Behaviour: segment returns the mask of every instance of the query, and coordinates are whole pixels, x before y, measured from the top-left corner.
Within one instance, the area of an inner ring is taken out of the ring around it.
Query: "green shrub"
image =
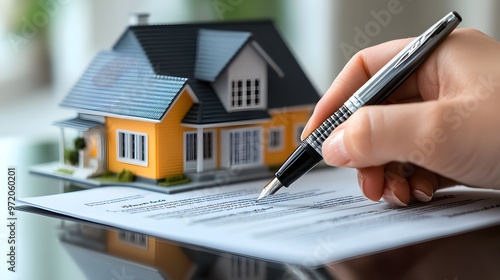
[[[65,162],[67,162],[71,164],[72,165],[77,165],[79,161],[79,155],[78,150],[70,149],[65,149],[64,156]]]
[[[168,177],[162,182],[159,183],[160,186],[172,186],[176,185],[185,184],[191,182],[191,179],[182,174],[178,175],[175,175]]]
[[[74,139],[74,146],[76,150],[80,150],[85,149],[86,145],[85,139],[82,137],[78,137]]]
[[[134,173],[129,170],[125,169],[123,169],[118,175],[117,177],[119,182],[133,182],[135,177]]]
[[[73,140],[74,148],[70,149],[70,148],[65,149],[64,154],[64,161],[74,166],[78,165],[79,161],[79,150],[85,149],[86,145],[85,140],[83,137],[77,137]]]

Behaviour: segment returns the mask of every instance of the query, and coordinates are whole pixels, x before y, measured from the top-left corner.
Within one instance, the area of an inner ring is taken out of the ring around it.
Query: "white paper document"
[[[353,170],[325,168],[311,172],[302,178],[289,188],[283,188],[275,195],[256,202],[256,198],[267,181],[256,181],[174,194],[167,194],[126,187],[104,187],[56,195],[21,199],[26,204],[61,214],[180,242],[272,261],[309,266],[314,266],[381,251],[500,223],[500,192],[457,187],[438,192],[431,203],[416,203],[404,208],[394,207],[384,202],[371,202],[362,196]]]

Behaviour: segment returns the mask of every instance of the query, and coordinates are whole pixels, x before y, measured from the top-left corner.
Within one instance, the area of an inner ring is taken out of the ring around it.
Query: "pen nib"
[[[259,200],[267,196],[266,191],[266,189],[263,189],[258,197],[256,201],[258,202]]]
[[[258,198],[257,197],[257,202],[263,198],[264,198],[277,192],[283,186],[280,181],[276,178],[275,178],[267,184],[262,190]]]

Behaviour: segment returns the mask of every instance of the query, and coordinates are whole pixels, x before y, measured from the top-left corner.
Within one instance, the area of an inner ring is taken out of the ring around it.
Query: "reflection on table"
[[[276,263],[271,263],[225,252],[219,252],[186,244],[175,243],[159,238],[71,218],[35,209],[26,210],[60,219],[58,229],[61,245],[80,268],[88,279],[111,279],[115,280],[150,279],[215,279],[219,280],[302,279],[460,279],[500,279],[500,225],[454,236],[421,243],[321,267],[315,269]]]
[[[216,252],[203,248],[173,243],[166,240],[142,234],[83,221],[69,220],[61,219],[59,239],[63,247],[69,255],[81,269],[88,279],[213,279],[227,280],[264,279],[328,279],[328,273],[322,268],[314,269],[267,262],[223,252]],[[33,210],[40,214],[39,210]]]

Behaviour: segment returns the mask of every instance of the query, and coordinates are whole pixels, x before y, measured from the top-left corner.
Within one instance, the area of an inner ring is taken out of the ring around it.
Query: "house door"
[[[222,147],[222,165],[225,167],[233,167],[254,166],[262,164],[262,150],[261,146],[262,132],[260,128],[244,128],[246,129],[228,130],[223,132]]]
[[[184,132],[184,172],[193,172],[197,170],[197,159],[200,154],[198,150],[198,141],[197,132]],[[215,131],[203,131],[203,149],[202,153],[203,159],[203,170],[208,170],[215,169],[216,165],[215,146]]]

